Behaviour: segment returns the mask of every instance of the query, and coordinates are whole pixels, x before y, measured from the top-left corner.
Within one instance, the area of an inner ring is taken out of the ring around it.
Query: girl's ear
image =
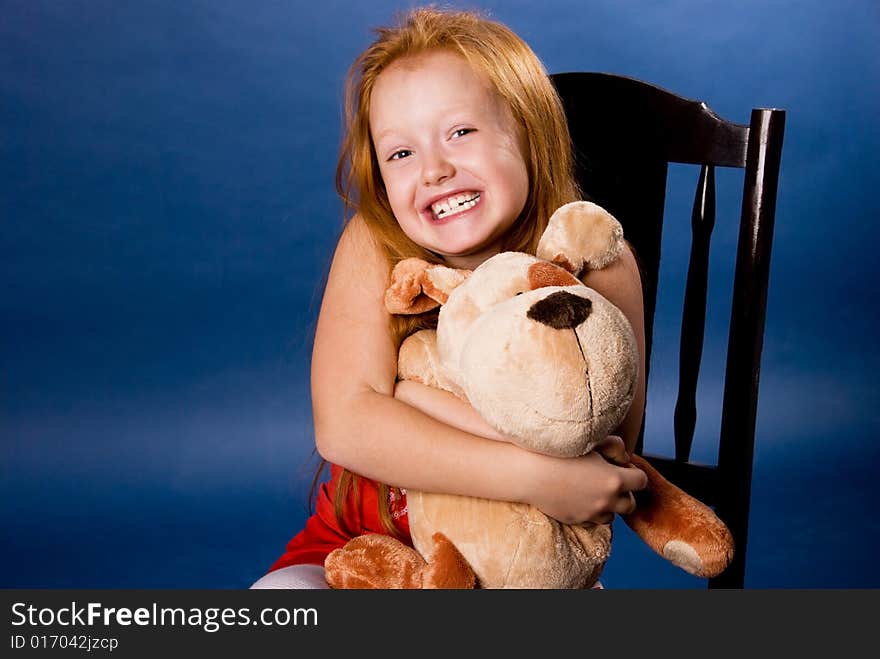
[[[385,293],[385,307],[391,314],[413,315],[429,311],[445,303],[450,293],[471,274],[471,270],[461,270],[433,264],[418,258],[409,258],[401,261],[395,266],[391,274],[391,281]]]

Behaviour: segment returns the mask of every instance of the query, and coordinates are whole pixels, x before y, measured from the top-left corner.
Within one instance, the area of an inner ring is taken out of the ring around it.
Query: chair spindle
[[[715,186],[714,165],[702,165],[692,211],[692,239],[682,319],[682,326],[679,359],[679,388],[674,414],[674,435],[676,460],[685,462],[689,459],[693,441],[697,415],[696,406],[697,383],[702,355],[708,283],[708,269],[710,240],[715,221]]]

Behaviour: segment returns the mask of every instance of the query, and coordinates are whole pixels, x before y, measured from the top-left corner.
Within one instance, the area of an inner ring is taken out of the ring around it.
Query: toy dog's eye
[[[520,291],[516,293],[515,292],[515,296],[518,296],[524,294],[522,293],[524,292]]]

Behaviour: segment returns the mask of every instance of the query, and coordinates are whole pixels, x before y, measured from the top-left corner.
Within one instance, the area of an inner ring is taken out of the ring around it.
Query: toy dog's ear
[[[426,312],[446,303],[449,294],[471,274],[470,270],[456,269],[430,263],[418,258],[409,258],[401,261],[395,266],[391,274],[391,281],[385,293],[385,306],[390,313],[412,315]]]
[[[540,240],[537,250],[537,257],[552,262],[564,268],[576,276],[580,275],[584,269],[600,269],[616,260],[621,254],[624,244],[622,227],[615,218],[601,207],[591,202],[579,201],[566,204],[556,210],[550,218],[547,227]]]

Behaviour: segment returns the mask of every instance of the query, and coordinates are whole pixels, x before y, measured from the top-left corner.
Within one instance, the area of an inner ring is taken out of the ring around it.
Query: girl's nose
[[[452,177],[455,172],[454,166],[444,157],[440,154],[431,156],[424,161],[422,176],[425,185],[435,185],[443,182]]]

